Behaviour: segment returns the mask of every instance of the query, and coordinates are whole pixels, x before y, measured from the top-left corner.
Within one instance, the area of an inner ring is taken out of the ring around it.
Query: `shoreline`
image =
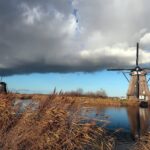
[[[53,97],[57,97],[61,99],[73,100],[77,101],[75,102],[82,105],[88,105],[93,106],[97,105],[108,106],[124,107],[133,106],[139,106],[139,102],[136,100],[124,100],[117,98],[105,98],[97,97],[79,96],[63,95],[53,94],[47,95],[49,94],[13,94],[16,96],[14,97],[22,100],[27,99],[29,99],[41,101],[46,98]]]

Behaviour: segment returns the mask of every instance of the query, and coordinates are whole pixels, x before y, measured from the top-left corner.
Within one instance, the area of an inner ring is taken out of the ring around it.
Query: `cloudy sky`
[[[117,79],[121,74],[110,73],[103,71],[107,68],[113,68],[132,66],[135,64],[135,59],[136,41],[140,42],[140,63],[149,66],[150,60],[150,22],[149,18],[150,10],[150,2],[147,0],[126,0],[122,1],[118,0],[49,0],[0,0],[0,75],[4,76],[10,87],[16,89],[22,88],[27,88],[30,90],[47,90],[53,86],[58,86],[58,88],[66,89],[66,90],[75,88],[79,86],[83,88],[88,89],[85,85],[90,80],[93,84],[93,88],[90,90],[95,90],[98,88],[106,88],[106,91],[111,90],[110,86],[105,87],[105,85],[102,81],[103,78],[109,81],[113,74]],[[43,88],[27,87],[27,81],[33,85],[39,81],[39,85],[49,82],[49,87],[45,84]],[[20,86],[15,82],[20,79]],[[76,85],[74,82],[78,83],[78,79],[80,84]],[[110,80],[108,84],[114,84]],[[125,90],[127,87],[123,86]],[[108,76],[109,79],[105,78]]]

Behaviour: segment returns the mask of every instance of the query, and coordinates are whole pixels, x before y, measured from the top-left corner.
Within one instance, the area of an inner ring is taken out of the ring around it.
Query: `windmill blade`
[[[136,96],[139,100],[139,85],[140,87],[139,82],[139,75],[137,70],[137,74],[136,85]]]
[[[126,72],[122,72],[122,73],[128,82],[130,82],[125,73]]]
[[[137,43],[137,47],[136,56],[136,67],[138,67],[139,63],[139,43]]]
[[[150,70],[150,68],[141,68],[144,70]]]
[[[123,69],[117,68],[119,69],[115,68],[113,69],[107,69],[107,71],[120,71],[127,70],[131,71],[133,69],[129,69],[125,68],[127,69]]]
[[[126,74],[130,74],[131,72],[132,71],[128,72],[130,71],[121,71]]]

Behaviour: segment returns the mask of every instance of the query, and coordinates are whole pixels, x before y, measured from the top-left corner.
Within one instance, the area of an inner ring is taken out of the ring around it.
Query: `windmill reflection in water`
[[[133,109],[129,107],[128,109],[127,107],[127,111],[130,124],[131,130],[131,134],[134,140],[135,139],[141,137],[147,134],[149,130],[149,124],[150,114],[150,110],[147,108],[143,108],[139,107],[133,108]]]

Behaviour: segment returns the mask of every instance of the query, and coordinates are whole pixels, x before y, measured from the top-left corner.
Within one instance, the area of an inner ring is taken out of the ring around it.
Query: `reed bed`
[[[108,98],[104,97],[106,98],[99,97],[83,96],[68,95],[58,94],[56,93],[55,95],[53,92],[52,96],[53,95],[57,96],[57,99],[61,101],[63,99],[67,99],[68,101],[68,102],[73,100],[76,101],[76,104],[84,105],[97,106],[97,105],[106,106],[124,107],[131,106],[138,106],[139,104],[140,103],[136,100],[126,100],[128,99],[122,100],[118,98]],[[45,99],[49,97],[49,95],[35,94],[16,94],[13,96],[19,99],[31,99],[40,101],[44,101]]]
[[[105,130],[101,127],[97,127],[94,123],[80,124],[81,120],[76,114],[76,110],[77,106],[80,107],[74,98],[61,97],[53,94],[48,96],[43,96],[33,95],[29,98],[36,98],[41,100],[38,110],[33,111],[29,108],[23,113],[17,115],[17,109],[12,106],[12,100],[18,96],[11,94],[6,96],[4,95],[0,95],[0,149],[7,150],[7,149],[18,150],[34,150],[38,149],[41,150],[45,149],[54,150],[89,150],[87,149],[94,150],[109,150],[114,149],[115,141],[113,137],[107,135]]]
[[[100,105],[105,106],[110,106],[121,107],[134,106],[138,106],[139,105],[138,101],[132,100],[124,100],[116,99],[112,99],[106,98],[108,99],[95,98],[97,99],[86,99],[84,102],[85,106],[86,105],[94,106],[92,105],[96,106]]]
[[[149,150],[150,148],[150,133],[148,133],[148,134],[140,138],[139,139],[136,143],[133,148],[133,150]]]

